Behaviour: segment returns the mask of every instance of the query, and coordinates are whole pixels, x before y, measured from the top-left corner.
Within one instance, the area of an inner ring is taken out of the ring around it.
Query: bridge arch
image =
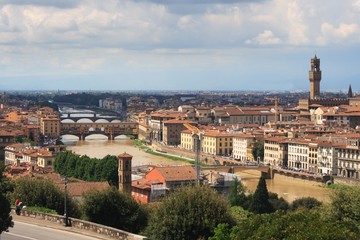
[[[105,119],[98,119],[94,122],[97,123],[109,123],[109,121]]]
[[[118,119],[115,119],[110,122],[112,123],[120,123],[122,122]]]
[[[63,123],[75,123],[75,121],[71,119],[64,119],[60,122]]]
[[[63,134],[65,135],[61,135],[60,138],[61,141],[69,142],[78,141],[80,139],[79,136],[71,134]]]
[[[115,140],[130,140],[130,138],[128,136],[124,135],[117,135],[119,136],[115,136],[114,139]]]
[[[85,140],[108,140],[108,136],[104,135],[106,134],[96,133],[91,133],[87,135],[86,135],[84,139]]]
[[[83,118],[82,118],[76,121],[76,123],[92,123],[94,122],[90,119],[85,117]]]

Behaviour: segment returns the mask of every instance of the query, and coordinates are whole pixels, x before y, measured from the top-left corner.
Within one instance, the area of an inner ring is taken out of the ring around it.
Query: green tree
[[[300,208],[309,210],[316,207],[320,207],[322,204],[322,202],[321,202],[315,198],[311,197],[303,197],[305,198],[300,198],[293,201],[290,206],[290,210],[294,211]]]
[[[229,204],[224,197],[215,192],[214,190],[204,186],[198,186],[194,187],[185,187],[179,189],[165,198],[162,204],[156,207],[154,211],[150,213],[149,224],[144,234],[150,238],[159,240],[166,239],[170,239],[174,240],[181,239],[205,239],[211,236],[216,226],[221,223],[227,223],[232,225],[234,222],[229,211]]]
[[[64,214],[64,191],[52,182],[47,179],[43,178],[35,178],[26,177],[15,180],[14,190],[11,194],[12,201],[15,201],[15,199],[20,199],[26,206],[42,207],[54,210],[61,215]],[[71,197],[67,196],[67,212],[68,216],[76,217],[80,216],[79,211],[77,204]]]
[[[0,194],[0,234],[4,231],[8,230],[9,227],[13,227],[13,223],[11,213],[11,207],[10,203],[6,197],[1,193]]]
[[[340,225],[344,226],[360,235],[360,186],[349,186],[341,185],[335,188],[330,197],[330,206],[325,206],[324,211],[327,221],[335,222]]]
[[[246,189],[244,185],[236,178],[233,179],[235,180],[231,183],[229,191],[229,198],[231,206],[240,206],[245,209],[248,209],[250,203],[251,197],[246,196]]]
[[[259,142],[255,142],[252,150],[252,154],[254,158],[254,159],[256,162],[258,158],[262,161],[264,158],[264,142],[262,141],[257,141]]]
[[[93,191],[87,192],[84,196],[84,200],[82,206],[83,217],[87,220],[93,222],[121,229],[132,232],[139,232],[145,225],[147,218],[146,212],[130,195],[123,193],[119,192],[117,188],[109,188],[104,191]]]
[[[272,214],[255,214],[243,222],[237,227],[232,229],[230,233],[232,240],[265,239],[279,239],[296,240],[300,239],[305,240],[319,239],[326,240],[330,240],[334,239],[341,240],[347,240],[358,239],[357,235],[344,227],[335,223],[336,222],[325,221],[321,218],[321,214],[316,211],[299,211],[286,213],[278,211]],[[225,229],[225,234],[229,231]]]
[[[13,223],[11,214],[11,205],[7,198],[3,194],[8,190],[5,188],[7,180],[5,176],[4,175],[5,168],[4,164],[0,163],[0,234],[4,231],[8,230],[9,227],[13,227]]]
[[[54,170],[62,175],[67,175],[65,176],[79,178],[86,181],[108,181],[109,184],[113,186],[118,186],[118,160],[116,156],[107,155],[103,159],[91,158],[85,155],[81,156],[76,155],[69,151],[62,152],[56,157],[54,165]]]
[[[281,197],[279,199],[278,194],[270,192],[269,193],[269,202],[270,202],[272,206],[274,211],[279,210],[283,211],[287,211],[289,208],[289,204],[285,199]]]
[[[255,213],[261,214],[264,213],[269,213],[273,212],[273,208],[270,202],[269,201],[269,196],[267,188],[265,179],[264,177],[260,177],[257,188],[252,198],[252,200],[250,205],[249,210]]]

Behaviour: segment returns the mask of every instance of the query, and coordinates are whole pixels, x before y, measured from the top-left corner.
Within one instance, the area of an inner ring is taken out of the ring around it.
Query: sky
[[[13,90],[209,90],[239,91],[246,90],[305,91],[309,89],[308,72],[310,68],[310,60],[315,54],[320,58],[322,71],[321,90],[332,91],[347,90],[350,84],[355,92],[360,89],[360,0],[171,0],[0,0],[0,91]]]

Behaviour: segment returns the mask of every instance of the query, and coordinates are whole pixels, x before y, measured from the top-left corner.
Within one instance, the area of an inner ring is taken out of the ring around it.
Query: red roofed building
[[[132,197],[137,201],[141,203],[147,203],[151,202],[158,201],[165,195],[167,191],[170,191],[178,187],[186,185],[194,185],[196,182],[196,174],[195,169],[191,166],[168,166],[166,167],[154,167],[151,171],[146,174],[144,179],[136,180],[132,181]]]

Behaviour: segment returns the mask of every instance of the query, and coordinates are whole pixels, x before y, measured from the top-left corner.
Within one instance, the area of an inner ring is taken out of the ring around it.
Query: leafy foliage
[[[0,234],[4,231],[8,230],[9,227],[13,227],[12,217],[10,213],[11,213],[11,205],[7,198],[6,198],[4,194],[7,190],[5,186],[7,181],[6,177],[3,175],[5,168],[4,164],[0,163]]]
[[[287,211],[289,208],[289,204],[285,199],[281,197],[279,199],[278,194],[270,192],[269,193],[269,202],[270,202],[272,206],[274,211],[280,210],[281,211]]]
[[[264,142],[262,141],[257,141],[259,142],[255,142],[252,150],[252,154],[253,156],[255,161],[257,161],[258,157],[259,157],[261,161],[264,159]]]
[[[316,207],[320,207],[322,203],[315,198],[311,197],[303,197],[305,198],[300,198],[293,201],[290,207],[291,211],[292,209],[293,211],[298,209],[301,208],[309,210]]]
[[[145,233],[150,239],[155,239],[159,240],[166,239],[170,239],[174,240],[181,239],[205,239],[211,236],[216,226],[221,223],[233,224],[233,220],[229,211],[229,204],[223,196],[218,194],[213,190],[208,187],[202,186],[198,186],[194,187],[188,187],[180,188],[165,199],[161,205],[157,206],[153,212],[150,215],[149,223]]]
[[[58,213],[62,215],[64,214],[64,198],[65,200],[64,192],[56,185],[51,181],[41,178],[35,178],[26,177],[15,180],[14,190],[11,194],[12,201],[18,199],[28,206],[42,207],[55,210]],[[79,217],[79,210],[77,204],[71,197],[67,196],[67,212],[68,216]]]
[[[246,195],[246,189],[244,185],[236,178],[233,179],[235,180],[231,183],[229,191],[229,198],[231,206],[240,206],[245,209],[248,209],[251,201],[252,196],[251,195],[249,196]]]
[[[98,223],[132,232],[139,232],[146,222],[147,218],[146,211],[139,204],[135,202],[130,195],[120,192],[115,188],[110,188],[102,192],[98,191],[91,191],[85,194],[82,209],[84,216],[86,220]]]
[[[13,227],[12,217],[10,213],[11,213],[11,207],[10,203],[5,196],[1,193],[0,194],[0,234],[4,231],[8,230],[9,227]]]
[[[335,222],[340,225],[344,226],[348,228],[360,235],[360,186],[341,186],[341,185],[334,189],[331,198],[330,205],[324,208],[325,215],[329,222],[330,221]]]
[[[264,213],[269,213],[273,212],[273,207],[269,201],[269,196],[266,184],[264,177],[260,177],[258,185],[256,190],[252,198],[251,204],[250,205],[249,210],[255,213],[261,214]]]
[[[323,220],[318,212],[314,211],[298,211],[289,213],[277,212],[270,214],[255,214],[235,228],[232,228],[231,235],[233,240],[262,239],[287,239],[291,240],[300,239],[308,240],[317,239],[330,240],[335,239],[340,240],[353,239],[357,239],[356,234],[333,222]],[[224,233],[228,233],[227,229]]]
[[[55,159],[54,168],[59,174],[81,179],[87,181],[108,181],[110,185],[118,187],[118,161],[116,156],[112,156],[108,155],[101,159],[91,158],[86,155],[80,156],[76,155],[70,151],[64,151],[59,154]]]

